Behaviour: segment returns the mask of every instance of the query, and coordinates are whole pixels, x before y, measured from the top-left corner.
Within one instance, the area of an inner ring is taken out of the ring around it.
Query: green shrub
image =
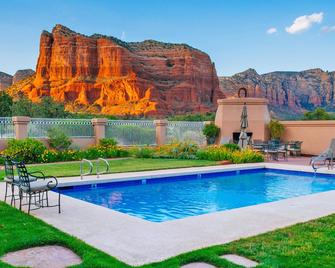
[[[233,143],[229,143],[222,145],[222,146],[228,150],[233,151],[239,151],[240,149],[240,148],[237,144]]]
[[[46,149],[46,146],[41,142],[35,139],[29,138],[25,138],[27,139],[20,140],[12,139],[8,141],[7,148],[2,152],[6,155],[11,157],[19,161],[23,161],[26,163],[38,163],[42,161],[42,155]]]
[[[247,150],[237,151],[233,152],[231,156],[231,159],[232,163],[236,164],[247,163],[251,163],[264,162],[264,157],[261,153],[253,151],[249,149],[245,149]]]
[[[138,147],[130,150],[131,154],[132,155],[137,158],[153,158],[154,156],[155,150],[154,148],[146,147]]]
[[[99,140],[99,145],[102,147],[108,148],[109,147],[113,147],[117,146],[117,141],[115,139],[111,138],[104,138]]]
[[[216,137],[219,135],[220,129],[213,123],[211,123],[204,126],[203,133],[205,137],[206,135],[207,143],[210,144],[214,144],[215,142]]]
[[[154,157],[159,158],[166,158],[185,159],[196,159],[196,155],[199,148],[197,144],[190,142],[178,142],[180,143],[175,143],[158,147],[154,155]]]
[[[197,153],[197,157],[198,159],[215,161],[221,161],[226,160],[230,161],[235,164],[244,163],[264,162],[264,158],[262,154],[248,149],[246,150],[232,150],[223,145],[219,146],[210,146],[204,149],[199,150]]]
[[[69,136],[64,133],[61,129],[57,128],[51,128],[47,130],[48,139],[48,143],[51,148],[56,150],[61,151],[68,150],[71,145],[72,142]]]
[[[270,132],[271,139],[280,139],[283,134],[285,130],[284,126],[283,126],[278,120],[272,119],[268,125]]]

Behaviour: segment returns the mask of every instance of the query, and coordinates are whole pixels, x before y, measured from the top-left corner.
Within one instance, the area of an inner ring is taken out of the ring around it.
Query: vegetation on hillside
[[[310,111],[305,113],[303,117],[303,120],[335,120],[335,115],[331,113],[329,113],[325,110],[322,108],[317,108],[313,111]]]

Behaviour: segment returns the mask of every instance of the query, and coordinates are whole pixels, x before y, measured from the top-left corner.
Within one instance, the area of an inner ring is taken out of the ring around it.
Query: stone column
[[[29,118],[31,117],[21,116],[15,116],[11,118],[14,126],[15,136],[16,139],[24,139],[28,137],[28,125],[31,119]]]
[[[106,125],[108,120],[105,118],[95,118],[91,120],[93,125],[94,131],[95,140],[96,144],[98,144],[100,139],[102,139],[106,137]]]
[[[154,123],[156,127],[156,144],[159,145],[163,145],[167,143],[167,127],[168,121],[164,119],[162,120],[155,120]]]

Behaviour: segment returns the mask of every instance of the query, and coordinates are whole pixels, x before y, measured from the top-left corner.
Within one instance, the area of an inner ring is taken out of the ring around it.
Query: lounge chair
[[[18,172],[19,178],[19,185],[20,207],[20,211],[22,208],[22,204],[23,194],[26,194],[28,198],[28,215],[32,209],[31,210],[31,205],[35,205],[37,209],[45,207],[58,207],[58,212],[61,213],[60,200],[60,191],[58,194],[58,204],[50,206],[48,196],[48,191],[52,190],[56,188],[58,184],[58,182],[56,178],[52,176],[46,176],[41,172],[35,172],[29,173],[24,163],[22,162],[14,162]],[[34,203],[32,203],[32,198],[34,198]],[[44,203],[45,200],[46,206]]]
[[[333,169],[335,154],[335,139],[332,139],[330,145],[328,149],[323,152],[319,155],[311,158],[310,164],[311,164],[314,170],[317,170],[317,166],[323,165],[327,165],[328,169]]]

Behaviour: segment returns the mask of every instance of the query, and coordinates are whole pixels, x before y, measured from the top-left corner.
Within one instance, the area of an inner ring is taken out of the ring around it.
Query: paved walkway
[[[220,244],[270,231],[279,228],[302,222],[335,213],[335,191],[330,191],[268,203],[197,216],[159,223],[150,222],[109,209],[66,196],[62,196],[62,214],[57,214],[57,208],[44,209],[33,211],[34,215],[59,229],[77,237],[97,248],[131,265],[140,265],[159,261],[189,251],[213,245]],[[255,164],[235,165],[156,171],[105,175],[98,179],[94,177],[86,178],[83,182],[78,178],[60,179],[61,185],[88,183],[94,183],[115,180],[123,180],[144,178],[148,179],[160,176],[195,173],[200,172],[210,172],[249,168],[264,167],[308,171],[312,171],[311,167],[267,163]],[[4,183],[0,183],[0,198],[3,198],[4,190]],[[57,194],[50,193],[51,202],[56,202]],[[327,173],[335,172],[323,170]]]

